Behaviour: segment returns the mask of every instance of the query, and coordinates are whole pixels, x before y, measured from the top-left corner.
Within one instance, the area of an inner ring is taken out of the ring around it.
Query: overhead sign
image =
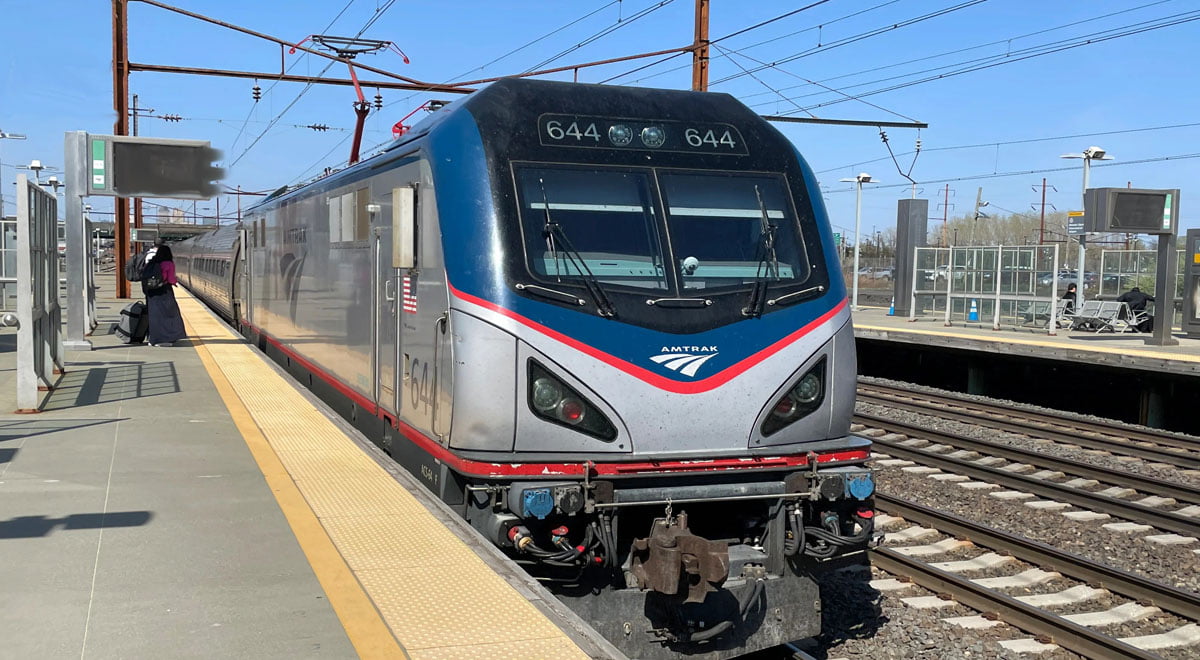
[[[83,179],[88,182],[84,194],[121,197],[156,197],[182,199],[209,199],[219,194],[219,182],[224,176],[224,170],[213,165],[222,155],[206,141],[88,134],[86,138],[87,150],[90,157],[90,165]]]
[[[1175,234],[1177,225],[1179,189],[1096,188],[1085,191],[1085,207],[1089,217],[1095,218],[1096,231],[1151,234]]]

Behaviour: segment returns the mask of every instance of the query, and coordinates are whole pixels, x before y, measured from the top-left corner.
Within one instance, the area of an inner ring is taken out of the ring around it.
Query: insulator
[[[377,110],[381,110],[383,106],[383,99],[380,93],[377,92],[374,98],[374,108]]]
[[[261,87],[256,83],[252,89],[252,96],[254,101],[257,102],[261,99]]]
[[[920,151],[922,147],[922,141],[919,137],[918,139],[917,137],[915,145],[915,149],[916,151]]]
[[[881,140],[882,141],[886,143],[888,139],[885,131],[880,130],[880,134]]]

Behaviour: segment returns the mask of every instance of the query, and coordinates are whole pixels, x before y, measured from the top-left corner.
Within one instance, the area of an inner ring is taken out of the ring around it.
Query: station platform
[[[1055,335],[1049,335],[1044,327],[1023,328],[1003,327],[999,330],[993,330],[991,323],[957,323],[947,328],[942,318],[920,317],[914,321],[902,316],[888,316],[886,307],[862,307],[852,314],[856,338],[1041,359],[1055,360],[1118,368],[1123,370],[1165,373],[1182,376],[1200,376],[1200,339],[1190,339],[1178,332],[1174,336],[1179,342],[1179,346],[1154,346],[1144,343],[1149,334],[1133,333],[1098,333],[1091,331],[1058,330]]]
[[[15,415],[15,330],[0,330],[0,641],[0,658],[407,658],[415,660],[474,658],[621,658],[620,653],[496,549],[478,538],[453,512],[425,492],[419,484],[184,291],[176,289],[190,338],[171,348],[121,344],[110,332],[125,302],[100,293],[93,352],[67,352],[66,372],[35,415]]]

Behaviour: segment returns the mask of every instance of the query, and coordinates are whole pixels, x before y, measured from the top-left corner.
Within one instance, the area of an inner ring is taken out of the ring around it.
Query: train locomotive
[[[844,557],[860,556],[873,537],[869,440],[849,434],[856,389],[856,355],[845,286],[815,175],[789,141],[766,121],[726,94],[504,79],[438,110],[374,157],[300,187],[276,191],[233,226],[181,243],[175,253],[181,282],[314,391],[632,658],[731,657],[820,633],[820,598],[814,577]]]

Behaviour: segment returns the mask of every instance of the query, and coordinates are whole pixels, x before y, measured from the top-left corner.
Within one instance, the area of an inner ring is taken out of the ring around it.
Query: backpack
[[[146,253],[142,252],[135,255],[128,260],[125,266],[125,276],[128,281],[142,281],[146,265]]]
[[[148,292],[162,288],[166,283],[162,273],[161,264],[156,264],[144,269],[141,274],[140,272],[143,292]]]

